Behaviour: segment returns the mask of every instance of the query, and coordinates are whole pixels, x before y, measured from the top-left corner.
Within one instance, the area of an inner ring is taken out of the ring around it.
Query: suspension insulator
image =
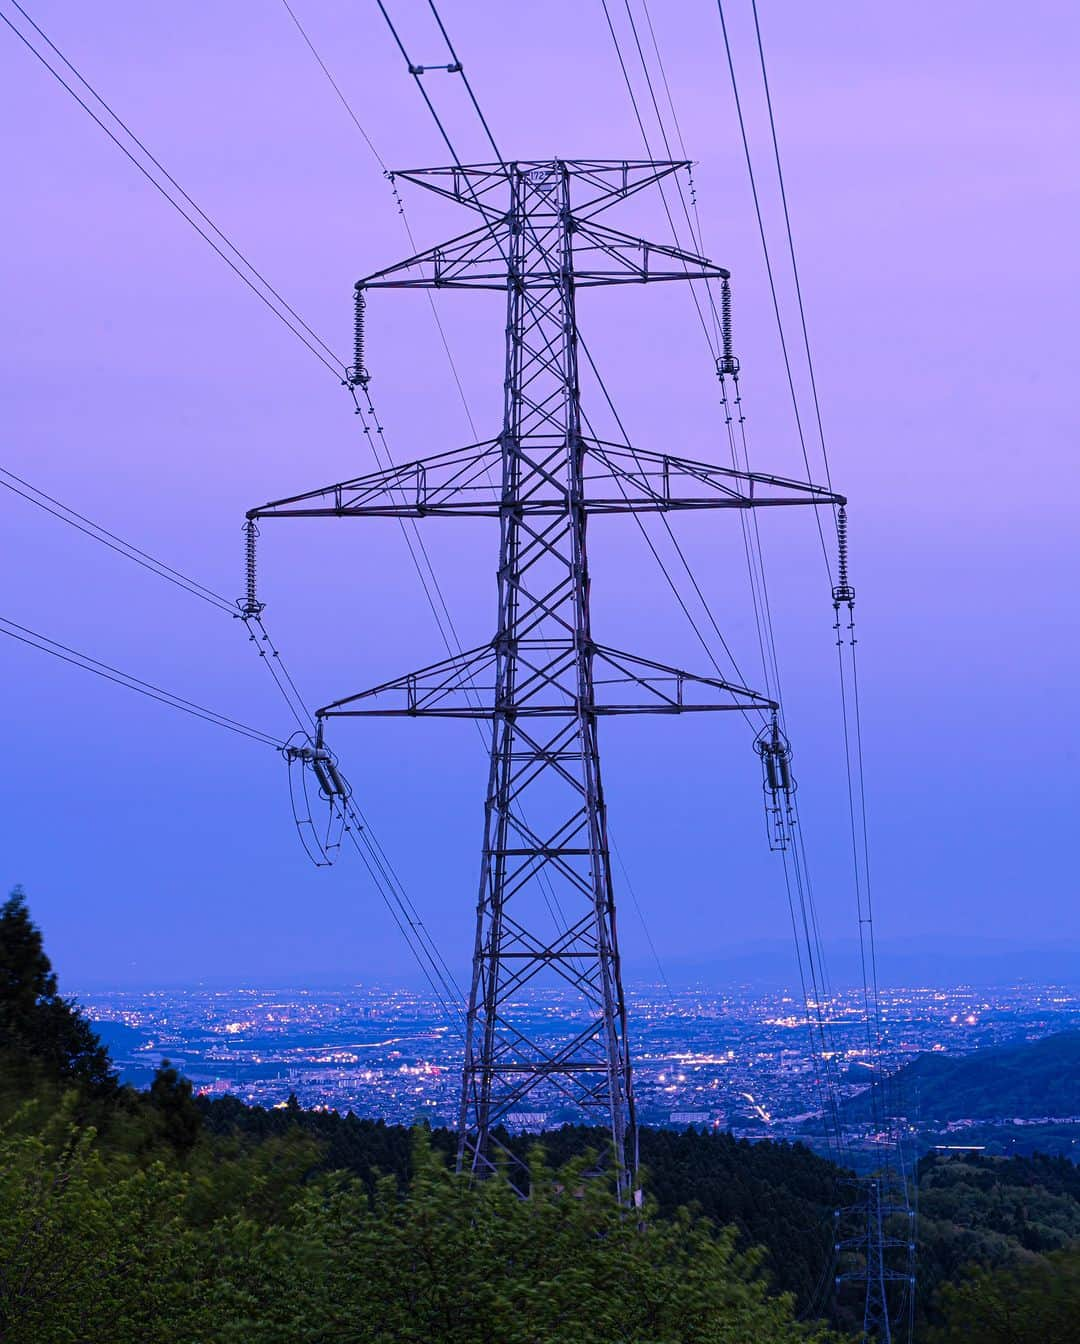
[[[717,374],[722,377],[727,374],[737,375],[739,371],[739,362],[733,353],[732,305],[730,283],[726,278],[721,281],[721,327],[722,355],[716,360]]]
[[[855,591],[848,579],[848,539],[846,505],[840,505],[837,511],[836,520],[838,564],[837,573],[837,583],[832,590],[834,603],[837,607],[842,603],[853,604],[855,596]]]
[[[362,286],[356,285],[354,292],[354,364],[347,370],[347,377],[350,385],[366,387],[371,379],[365,364],[365,323],[366,295]]]
[[[335,788],[328,769],[328,758],[318,753],[313,753],[311,761],[312,767],[318,781],[321,791],[328,797],[332,797],[335,793]]]
[[[334,786],[335,795],[345,798],[349,797],[351,792],[347,782],[341,774],[337,767],[336,763],[331,758],[327,763],[327,771]]]
[[[245,542],[245,597],[239,603],[241,614],[244,618],[260,616],[265,604],[257,600],[257,570],[256,543],[259,533],[254,518],[248,518],[244,524]]]
[[[331,754],[324,749],[317,748],[309,751],[304,757],[311,765],[323,794],[329,799],[337,798],[346,799],[351,796],[351,790],[347,782],[339,770]]]
[[[323,792],[330,799],[336,798],[347,799],[351,796],[351,788],[339,770],[333,754],[325,747],[323,738],[324,726],[323,719],[318,719],[315,743],[314,748],[307,748],[305,759],[309,760]]]
[[[770,726],[759,735],[754,746],[762,761],[765,791],[773,796],[774,803],[781,795],[790,796],[796,788],[791,769],[791,751],[789,743],[779,728],[778,721],[774,718]]]
[[[790,793],[793,787],[793,781],[790,766],[790,752],[785,752],[776,757],[779,767],[780,787],[785,794]]]

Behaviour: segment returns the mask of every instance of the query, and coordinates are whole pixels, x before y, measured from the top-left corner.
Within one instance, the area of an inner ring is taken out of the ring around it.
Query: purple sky
[[[760,4],[835,484],[850,497],[879,935],[882,939],[1075,941],[1076,668],[1076,357],[1080,16],[1065,2],[865,5]],[[241,588],[241,517],[252,504],[367,470],[372,463],[347,399],[6,30],[0,31],[0,116],[4,130],[4,466],[228,595]],[[328,873],[308,867],[292,830],[283,764],[270,751],[130,695],[4,640],[3,882],[23,882],[65,984],[400,975],[412,963],[356,861]],[[39,0],[32,14],[201,205],[335,348],[348,349],[352,280],[406,255],[409,246],[384,180],[281,6],[271,0],[160,6]],[[605,780],[614,831],[655,943],[669,970],[787,934],[781,874],[764,843],[758,768],[740,722],[716,718],[604,724]],[[288,722],[236,625],[1,491],[4,616],[282,736]],[[322,703],[432,660],[443,652],[395,522],[266,525],[262,572],[268,622],[310,702]],[[507,4],[446,0],[442,11],[506,156],[635,157],[644,153],[598,0]],[[708,253],[732,271],[754,467],[801,474],[714,5],[673,0],[653,12],[695,178]],[[338,724],[334,738],[363,805],[441,947],[460,966],[471,942],[486,760],[469,725]],[[809,511],[779,511],[762,521],[810,857],[826,939],[853,936],[830,602]],[[579,320],[638,445],[722,459],[715,378],[684,286],[582,296]],[[404,167],[443,163],[447,156],[373,4],[295,0],[295,7],[386,161]],[[471,438],[423,296],[379,293],[368,309],[373,390],[399,461]],[[594,630],[601,641],[707,673],[702,655],[630,520],[608,520],[593,530]],[[492,634],[496,533],[491,523],[429,523],[426,536],[466,646]],[[750,604],[733,515],[677,520],[677,530],[742,662],[755,668]],[[499,425],[502,317],[499,298],[452,294],[438,302],[481,435]],[[746,4],[731,0],[729,18],[778,260],[783,257]],[[464,158],[488,157],[456,78],[427,76]],[[421,245],[471,227],[471,219],[414,192],[409,217]],[[424,4],[392,4],[415,60],[444,60]],[[640,921],[625,899],[621,927],[630,975],[653,969]],[[608,217],[614,226],[667,238],[658,210],[643,201]]]

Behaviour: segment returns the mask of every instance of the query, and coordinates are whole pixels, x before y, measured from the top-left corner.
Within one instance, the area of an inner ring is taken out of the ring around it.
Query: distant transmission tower
[[[482,1175],[496,1165],[499,1127],[523,1126],[552,1114],[606,1124],[615,1149],[620,1198],[632,1196],[637,1158],[631,1067],[597,730],[600,716],[743,709],[775,713],[776,704],[751,690],[600,645],[592,637],[586,533],[589,514],[837,503],[842,497],[806,483],[729,469],[592,438],[580,404],[576,295],[587,286],[713,278],[727,288],[728,272],[701,257],[616,231],[598,222],[600,213],[688,165],[674,162],[547,161],[403,171],[395,177],[436,192],[480,214],[479,227],[357,283],[357,349],[351,381],[366,388],[363,345],[365,294],[377,288],[494,290],[506,293],[504,412],[499,437],[262,506],[248,517],[491,517],[500,525],[497,628],[491,642],[324,707],[318,716],[388,715],[490,719],[491,752],[460,1110],[459,1164]],[[552,1028],[544,994],[556,987],[578,1004],[561,1033]],[[731,369],[730,327],[721,371]]]
[[[859,1235],[836,1239],[835,1250],[855,1259],[855,1267],[836,1275],[837,1287],[846,1282],[861,1283],[864,1289],[864,1313],[861,1344],[892,1344],[894,1336],[893,1323],[910,1314],[902,1308],[912,1306],[915,1283],[914,1215],[910,1205],[905,1179],[887,1163],[881,1170],[852,1182],[861,1197],[850,1209],[837,1211],[838,1220],[848,1214],[860,1227]],[[888,1223],[899,1222],[903,1235],[890,1234]],[[889,1310],[894,1293],[903,1305],[900,1309]]]

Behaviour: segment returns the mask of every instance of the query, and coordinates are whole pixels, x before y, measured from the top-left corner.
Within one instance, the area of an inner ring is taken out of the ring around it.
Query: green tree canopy
[[[1057,1344],[1075,1344],[1080,1335],[1080,1245],[1026,1262],[1001,1269],[973,1268],[960,1281],[943,1286],[939,1298],[943,1323],[929,1334],[930,1344]]]
[[[373,1197],[360,1179],[341,1173],[304,1182],[296,1176],[311,1154],[302,1134],[258,1145],[252,1153],[216,1154],[185,1169],[157,1158],[135,1165],[101,1146],[92,1130],[79,1125],[69,1102],[47,1115],[44,1103],[32,1104],[0,1133],[0,1338],[7,1344],[163,1344],[182,1338],[226,1344],[656,1344],[824,1344],[838,1337],[795,1321],[790,1297],[769,1295],[758,1254],[737,1251],[734,1234],[682,1211],[670,1219],[619,1208],[604,1180],[584,1177],[584,1158],[553,1172],[533,1154],[531,1197],[520,1200],[502,1178],[476,1184],[450,1170],[422,1131],[416,1135],[411,1183],[404,1194],[392,1176],[378,1183]]]
[[[0,1072],[25,1089],[37,1083],[73,1084],[89,1094],[102,1095],[113,1091],[116,1085],[107,1051],[73,1003],[59,995],[56,975],[44,950],[41,932],[31,920],[22,888],[16,887],[0,908]]]

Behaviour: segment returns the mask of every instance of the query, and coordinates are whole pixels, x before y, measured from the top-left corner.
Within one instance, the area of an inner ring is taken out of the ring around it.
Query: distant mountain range
[[[1024,983],[1080,985],[1080,942],[1064,938],[1053,943],[1032,943],[968,936],[963,937],[879,938],[876,945],[878,980],[882,987],[954,985],[1004,986]],[[693,958],[664,954],[664,969],[674,984],[716,987],[728,984],[789,985],[797,981],[796,953],[790,939],[744,941],[703,961],[700,950]],[[861,954],[857,940],[829,940],[823,950],[831,984],[838,989],[860,986],[862,982]],[[655,969],[645,960],[630,965],[629,980],[652,975]]]
[[[894,1075],[887,1083],[891,1110],[923,1124],[971,1119],[978,1120],[1034,1119],[1044,1117],[1080,1117],[1080,1031],[1062,1033],[1019,1045],[985,1049],[960,1057],[931,1053],[922,1055]],[[843,1104],[849,1120],[865,1119],[870,1113],[872,1097],[869,1089]]]

